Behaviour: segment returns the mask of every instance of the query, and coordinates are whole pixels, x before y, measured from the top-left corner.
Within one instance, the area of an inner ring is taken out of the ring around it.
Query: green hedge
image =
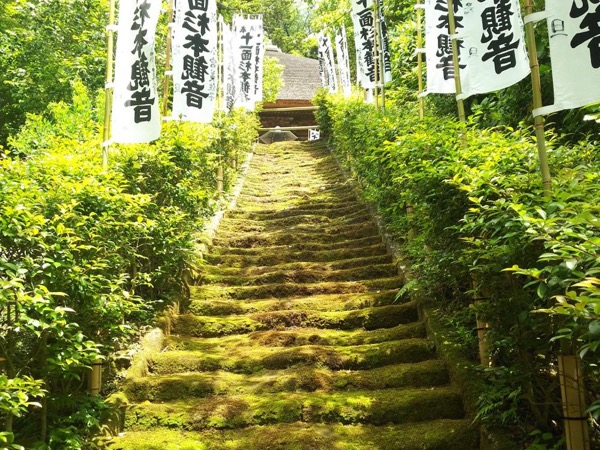
[[[3,329],[0,334],[0,355],[4,360],[7,378],[0,380],[1,391],[12,395],[0,396],[0,411],[15,417],[13,429],[18,443],[36,449],[34,441],[47,441],[49,448],[76,449],[93,446],[88,435],[97,431],[102,412],[106,409],[101,400],[86,396],[85,368],[100,356],[111,359],[116,352],[124,351],[163,308],[187,295],[185,274],[194,268],[196,239],[205,221],[219,207],[220,197],[216,190],[217,165],[223,162],[225,187],[229,188],[236,177],[236,161],[242,160],[254,144],[259,123],[255,115],[240,111],[219,118],[211,125],[167,123],[161,138],[152,144],[113,147],[108,170],[102,169],[99,135],[93,105],[82,86],[76,86],[73,105],[51,105],[49,119],[31,115],[19,135],[10,140],[10,148],[0,154],[0,309]],[[0,436],[0,442],[12,440],[10,425]],[[47,430],[40,424],[47,419]]]
[[[529,130],[496,129],[484,130],[441,117],[418,121],[415,104],[392,106],[384,113],[358,99],[347,100],[322,94],[317,97],[319,123],[335,152],[358,180],[367,199],[375,205],[411,263],[414,279],[402,293],[433,302],[454,331],[454,339],[475,362],[478,354],[474,315],[489,323],[493,367],[478,369],[478,375],[487,381],[479,397],[478,419],[490,426],[507,426],[507,432],[531,448],[551,448],[561,435],[560,393],[556,376],[558,354],[562,351],[579,351],[585,360],[590,394],[599,389],[595,352],[600,344],[600,206],[596,198],[600,188],[600,160],[594,139],[569,147],[561,145],[558,137],[550,136],[550,162],[554,177],[553,197],[545,199],[541,186],[536,146]],[[414,212],[408,216],[406,207],[412,207]]]

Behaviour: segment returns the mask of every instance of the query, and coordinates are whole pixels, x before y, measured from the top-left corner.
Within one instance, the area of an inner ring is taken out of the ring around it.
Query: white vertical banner
[[[357,76],[357,80],[362,87],[366,89],[373,89],[375,85],[374,56],[374,5],[373,0],[352,0],[352,17],[354,28],[354,33],[356,52]]]
[[[383,56],[384,77],[384,82],[388,83],[392,81],[392,75],[391,56],[387,24],[385,18],[383,7],[383,0],[378,0],[379,22],[379,30],[381,47],[380,51]]]
[[[237,76],[236,85],[236,97],[235,106],[244,108],[250,110],[254,110],[255,106],[256,91],[255,84],[256,78],[255,55],[255,51],[258,33],[256,21],[252,19],[239,16],[235,16],[233,25],[234,41],[235,60]]]
[[[344,24],[341,29],[337,31],[335,39],[337,59],[340,75],[340,83],[345,96],[347,97],[351,94],[352,88],[351,79],[350,64],[346,32]]]
[[[467,62],[467,70],[461,70],[461,79],[463,98],[478,94],[490,92],[508,87],[518,82],[527,76],[530,72],[529,60],[525,43],[524,28],[520,10],[519,0],[479,0],[475,2],[467,2],[463,8],[463,21],[464,27],[457,33],[461,38],[463,46],[463,57]]]
[[[449,33],[449,28],[448,5],[447,0],[425,0],[425,38],[427,86],[426,93],[432,93],[451,94],[456,92],[453,61],[452,44]],[[456,15],[457,34],[463,27],[461,15]],[[460,68],[465,70],[466,66],[462,57],[461,59]],[[456,13],[461,2],[454,1]]]
[[[332,44],[330,37],[324,32],[320,32],[318,36],[319,48],[319,60],[322,61],[323,66],[322,75],[325,79],[324,86],[328,88],[331,93],[337,92],[338,88],[338,83]]]
[[[112,119],[112,141],[118,143],[143,143],[152,141],[160,137],[161,123],[157,86],[155,56],[155,33],[161,6],[161,0],[120,1],[117,47],[115,65],[115,74]]]
[[[550,51],[554,89],[554,105],[544,107],[534,111],[534,116],[553,113],[561,110],[581,107],[593,103],[600,102],[600,6],[598,0],[546,0],[546,8],[550,47]]]
[[[177,3],[175,29],[173,47],[173,82],[174,86],[173,103],[173,116],[182,120],[203,123],[211,123],[214,114],[217,91],[217,76],[218,70],[217,49],[218,41],[217,32],[218,24],[216,4],[216,0],[179,0]]]
[[[223,73],[224,85],[223,89],[224,93],[224,99],[223,106],[225,110],[229,111],[234,107],[236,95],[236,71],[234,45],[234,35],[230,26],[223,21]]]
[[[265,51],[264,36],[264,26],[262,17],[259,18],[255,19],[257,34],[254,51],[255,65],[254,69],[255,71],[255,80],[254,84],[255,90],[254,98],[256,102],[263,102],[263,86],[264,64],[264,55]]]

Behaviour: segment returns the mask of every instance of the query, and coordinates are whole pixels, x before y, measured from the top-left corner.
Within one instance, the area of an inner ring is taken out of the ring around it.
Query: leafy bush
[[[168,305],[187,296],[186,273],[194,267],[195,240],[204,223],[219,205],[221,194],[217,192],[217,166],[222,163],[226,189],[236,177],[236,162],[251,150],[259,123],[255,115],[240,110],[219,118],[213,125],[167,123],[162,138],[152,144],[115,147],[108,170],[102,169],[95,110],[81,83],[74,83],[74,104],[52,104],[46,117],[30,115],[21,133],[10,140],[12,146],[0,156],[0,356],[5,360],[7,386],[0,410],[8,417],[15,417],[14,424],[0,438],[14,445],[68,449],[92,447],[90,435],[98,430],[106,407],[101,400],[86,395],[86,373],[92,362],[117,356]]]
[[[561,432],[560,394],[557,377],[557,357],[560,352],[578,349],[586,362],[590,391],[597,390],[598,370],[591,356],[600,346],[599,296],[600,242],[597,196],[600,163],[594,141],[566,146],[555,136],[550,139],[550,162],[554,172],[554,193],[549,199],[542,190],[535,145],[529,129],[483,129],[440,117],[419,122],[414,105],[391,106],[385,114],[357,99],[348,100],[321,94],[317,97],[319,125],[330,135],[330,144],[361,185],[366,198],[377,206],[389,229],[403,245],[403,251],[411,261],[414,280],[403,291],[424,301],[433,301],[457,330],[464,330],[465,318],[476,316],[492,327],[488,335],[493,366],[479,371],[487,386],[480,396],[478,419],[491,426],[507,426],[513,435],[525,442],[531,439],[530,431],[538,429],[558,436]],[[465,352],[476,359],[475,322],[471,336],[456,332]],[[569,342],[561,346],[557,339]]]

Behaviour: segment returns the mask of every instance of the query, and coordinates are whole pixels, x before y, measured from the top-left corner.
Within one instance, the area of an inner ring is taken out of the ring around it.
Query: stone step
[[[250,211],[234,211],[230,213],[230,217],[235,218],[259,221],[276,220],[286,221],[295,216],[315,216],[317,215],[334,219],[348,215],[357,214],[366,214],[365,206],[356,202],[339,207],[335,208],[316,209],[312,208],[306,209],[299,207],[276,210]]]
[[[297,423],[271,424],[229,430],[195,432],[167,429],[162,429],[149,432],[127,432],[110,446],[110,450],[224,450],[364,450],[479,450],[479,430],[468,420],[457,420],[443,419],[432,421],[381,426],[365,425],[319,424]]]
[[[261,285],[277,283],[308,283],[331,282],[345,282],[358,281],[373,278],[378,278],[393,277],[398,275],[398,268],[392,264],[384,264],[380,265],[366,266],[357,268],[334,270],[327,270],[326,266],[321,269],[274,270],[267,273],[256,275],[243,274],[235,275],[223,275],[216,273],[218,270],[213,270],[212,273],[202,273],[196,281],[200,284],[204,284],[217,283],[229,286],[242,286]]]
[[[213,247],[210,253],[204,256],[206,262],[212,265],[223,265],[229,267],[247,267],[276,265],[295,262],[332,262],[358,258],[364,258],[387,255],[387,249],[381,242],[373,245],[356,248],[343,248],[332,250],[305,250],[299,251],[285,246],[273,247],[269,249],[251,249],[237,250],[235,254],[231,254],[227,248],[223,248]]]
[[[192,400],[163,403],[146,402],[131,407],[126,414],[126,427],[131,430],[143,430],[154,427],[177,428],[196,431],[211,429],[223,429],[240,428],[249,426],[299,422],[312,423],[329,423],[382,425],[445,419],[464,419],[464,410],[460,396],[455,390],[445,387],[434,387],[427,389],[392,389],[376,391],[355,391],[324,393],[283,393],[252,395],[214,396]]]
[[[330,346],[350,346],[381,343],[414,338],[426,338],[424,323],[418,322],[407,324],[402,324],[389,328],[382,328],[374,330],[346,330],[291,327],[292,328],[251,332],[243,334],[237,334],[215,337],[192,337],[184,335],[170,335],[166,341],[165,350],[174,351],[183,350],[208,352],[219,351],[229,348],[252,347],[290,347],[311,345]]]
[[[329,346],[311,345],[292,347],[255,347],[222,348],[209,351],[167,351],[154,355],[149,365],[149,371],[154,374],[163,375],[190,372],[209,372],[223,370],[230,372],[251,374],[267,370],[286,369],[298,365],[315,364],[334,370],[364,370],[396,364],[421,362],[426,360],[435,359],[435,352],[430,341],[416,338],[381,343],[352,346]],[[187,341],[193,344],[193,340]]]
[[[281,299],[237,300],[228,300],[202,299],[202,288],[191,286],[191,301],[186,307],[185,312],[207,316],[222,316],[226,315],[289,310],[309,310],[326,312],[347,311],[372,307],[406,303],[406,299],[396,299],[398,291],[394,290],[357,294],[338,294],[316,295],[308,297],[285,298]]]
[[[272,232],[286,232],[289,234],[297,232],[301,233],[312,232],[320,232],[330,234],[330,235],[364,229],[368,224],[375,224],[367,211],[358,211],[354,213],[341,215],[334,218],[317,213],[311,214],[294,215],[286,218],[270,219],[259,220],[255,219],[233,218],[227,217],[221,223],[219,229],[219,234],[261,232],[259,233]]]
[[[388,278],[360,281],[344,282],[304,283],[268,284],[267,285],[242,287],[213,285],[199,286],[196,291],[197,298],[206,300],[211,299],[236,299],[240,300],[255,299],[280,298],[295,296],[305,296],[329,294],[364,293],[369,292],[398,289],[402,287],[404,281],[403,277]]]
[[[171,319],[171,333],[185,335],[196,337],[214,337],[268,330],[270,329],[296,327],[349,330],[360,328],[371,330],[383,328],[391,328],[401,324],[407,324],[418,320],[418,313],[415,303],[398,304],[350,311],[325,312],[297,310],[262,312],[248,315],[210,316],[200,316],[193,314],[182,314]]]
[[[362,390],[373,390],[397,388],[420,388],[442,386],[448,384],[448,375],[446,366],[439,360],[428,360],[423,362],[392,365],[368,370],[355,370],[333,371],[327,368],[303,365],[281,370],[273,370],[250,374],[239,374],[221,371],[200,373],[186,373],[170,375],[155,375],[127,380],[124,386],[124,392],[130,402],[166,402],[190,398],[200,398],[212,395],[235,395],[246,394],[257,395],[284,392],[322,392]]]
[[[357,199],[357,195],[353,192],[342,196],[336,196],[310,195],[307,193],[296,193],[296,195],[290,196],[285,200],[277,199],[270,196],[253,196],[247,195],[241,196],[238,200],[236,209],[228,213],[228,216],[238,216],[243,217],[248,213],[270,213],[293,209],[309,211],[324,209],[332,209],[355,207],[358,209],[365,206]]]
[[[361,258],[354,258],[343,260],[317,263],[303,262],[294,262],[276,265],[240,267],[225,265],[212,265],[206,264],[202,266],[202,273],[210,275],[239,276],[258,276],[279,271],[332,271],[354,269],[389,264],[393,264],[393,260],[392,256],[387,254],[378,256]]]
[[[241,247],[231,247],[224,243],[224,245],[217,245],[219,239],[215,239],[215,246],[210,248],[210,252],[216,254],[239,254],[243,255],[248,254],[252,254],[269,253],[282,251],[295,252],[300,252],[304,251],[315,252],[339,250],[356,250],[359,256],[364,256],[358,250],[364,247],[370,247],[376,245],[383,245],[383,241],[379,235],[373,235],[365,237],[338,242],[315,242],[311,240],[307,240],[303,242],[293,243],[287,245],[283,244],[277,245],[261,246],[259,242],[255,246]],[[249,242],[248,245],[253,245]]]
[[[331,244],[345,245],[350,241],[369,242],[381,242],[377,227],[371,222],[363,222],[362,224],[351,227],[345,227],[338,229],[333,228],[326,231],[321,232],[317,229],[293,230],[289,232],[285,230],[266,232],[257,231],[243,232],[225,231],[219,232],[213,241],[213,245],[232,249],[237,248],[245,248],[268,247],[286,245],[326,244],[331,248],[337,248]]]

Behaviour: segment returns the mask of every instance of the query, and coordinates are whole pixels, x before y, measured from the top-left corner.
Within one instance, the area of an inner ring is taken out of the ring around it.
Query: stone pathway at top
[[[449,383],[447,369],[437,357],[412,302],[394,300],[403,283],[366,207],[358,201],[349,183],[343,177],[327,149],[320,144],[284,143],[258,147],[235,211],[227,213],[208,256],[200,284],[192,288],[191,301],[174,320],[164,350],[149,361],[148,376],[128,380],[124,391],[132,405],[126,414],[124,435],[112,445],[112,449],[176,450],[230,449],[251,450],[419,450],[471,450],[477,448],[478,433],[465,418],[461,397]]]

